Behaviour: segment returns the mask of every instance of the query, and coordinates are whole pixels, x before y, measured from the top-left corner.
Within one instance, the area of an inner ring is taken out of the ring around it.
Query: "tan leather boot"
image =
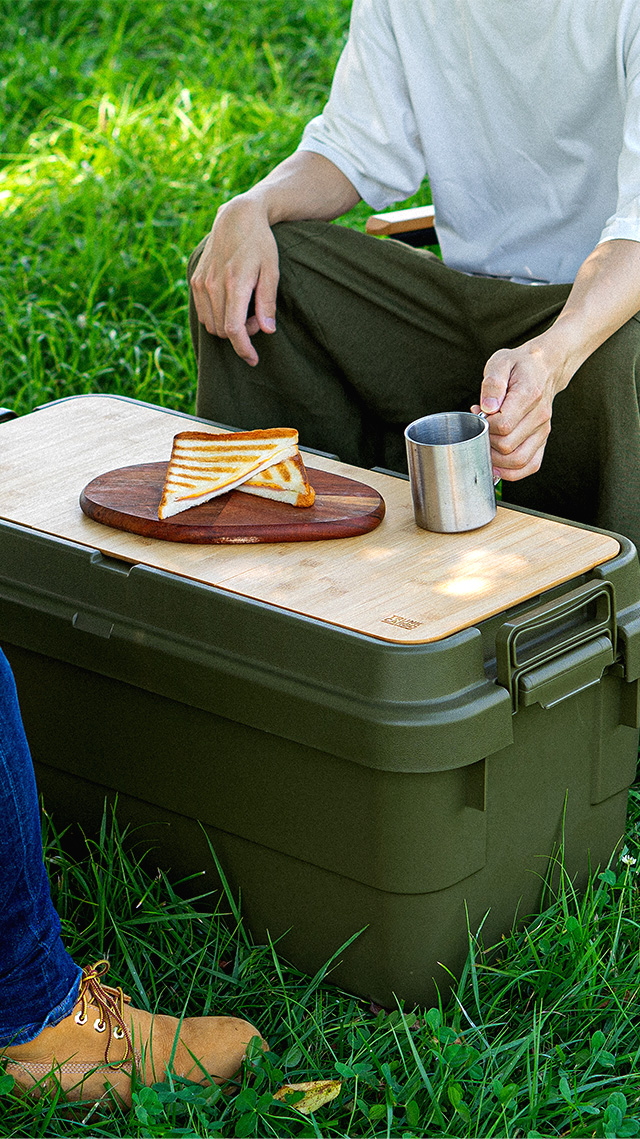
[[[0,1049],[0,1055],[7,1058],[6,1070],[24,1092],[37,1096],[45,1088],[53,1089],[59,1084],[69,1100],[95,1101],[105,1097],[106,1088],[112,1088],[125,1105],[131,1106],[131,1077],[134,1065],[139,1083],[149,1086],[165,1079],[168,1070],[179,1076],[204,1084],[225,1082],[239,1070],[250,1038],[261,1035],[249,1022],[233,1017],[204,1017],[179,1020],[171,1016],[154,1015],[130,1006],[130,998],[121,989],[103,985],[101,978],[109,968],[108,961],[100,961],[83,971],[78,998],[72,1014],[53,1027],[47,1027],[31,1042]]]

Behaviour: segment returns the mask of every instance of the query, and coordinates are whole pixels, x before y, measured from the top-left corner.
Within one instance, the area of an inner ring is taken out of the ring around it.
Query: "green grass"
[[[20,0],[4,7],[0,114],[2,242],[0,257],[0,315],[4,328],[0,398],[22,412],[49,398],[89,391],[117,391],[191,412],[195,397],[195,370],[187,335],[185,271],[189,252],[209,229],[219,203],[254,181],[295,146],[306,118],[318,108],[335,59],[348,5],[342,2],[307,4],[288,22],[281,4],[273,2],[125,2]]]
[[[286,5],[276,0],[154,0],[19,0],[3,6],[2,76],[0,84],[0,213],[3,237],[0,253],[0,320],[5,330],[0,377],[0,401],[22,412],[51,398],[92,391],[119,392],[189,412],[194,409],[196,374],[187,331],[185,271],[189,253],[210,228],[218,205],[254,182],[296,147],[305,122],[321,109],[347,25],[349,0]],[[347,221],[359,225],[368,210],[361,205]]]
[[[70,1117],[54,1099],[45,1098],[35,1107],[18,1100],[7,1087],[0,1103],[0,1135],[168,1136],[172,1135],[343,1136],[637,1136],[640,1132],[639,1038],[640,997],[638,867],[618,861],[594,879],[584,896],[577,897],[565,877],[539,917],[524,930],[508,935],[495,952],[486,952],[474,938],[464,975],[446,1005],[424,1010],[380,1010],[331,986],[323,974],[309,979],[278,958],[277,947],[254,944],[231,895],[199,895],[199,877],[178,886],[141,868],[144,832],[122,837],[113,818],[105,818],[101,836],[88,842],[84,856],[72,861],[50,825],[47,829],[47,861],[66,943],[78,961],[110,957],[113,977],[144,1007],[188,1015],[210,1012],[240,1014],[256,1022],[270,1042],[269,1055],[252,1058],[242,1079],[226,1095],[178,1082],[135,1091],[132,1112],[102,1106]],[[272,1098],[281,1083],[331,1078],[343,1081],[339,1097],[308,1119]],[[640,793],[634,791],[628,848],[637,857],[640,832]]]
[[[148,874],[110,820],[101,839],[74,862],[49,828],[47,858],[67,944],[81,962],[109,955],[115,976],[138,1001],[169,1012],[241,1012],[268,1035],[272,1053],[258,1060],[229,1097],[175,1084],[138,1092],[131,1114],[101,1109],[71,1119],[56,1101],[22,1104],[0,1076],[0,1135],[305,1135],[419,1136],[634,1135],[640,1132],[638,867],[618,864],[594,879],[585,897],[575,897],[567,880],[529,930],[508,935],[493,955],[473,942],[467,968],[455,996],[438,1009],[381,1011],[333,987],[323,975],[310,980],[279,959],[274,948],[254,945],[230,897],[197,896],[198,880],[178,885]],[[218,204],[255,181],[295,146],[305,122],[322,106],[346,28],[351,0],[171,0],[16,0],[3,4],[0,85],[0,317],[4,331],[0,370],[0,401],[22,413],[51,398],[90,391],[118,392],[188,412],[194,409],[196,375],[187,331],[185,273],[189,252],[209,228]],[[307,1120],[270,1096],[283,1081],[333,1077],[343,1079],[341,1097]],[[627,845],[638,856],[640,793],[633,792]],[[361,226],[367,208],[358,206],[346,223]]]

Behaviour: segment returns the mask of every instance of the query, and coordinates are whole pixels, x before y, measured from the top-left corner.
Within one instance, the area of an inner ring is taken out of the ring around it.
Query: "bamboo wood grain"
[[[358,537],[301,544],[194,546],[155,540],[111,529],[84,516],[79,505],[80,492],[94,477],[119,466],[168,460],[174,433],[193,427],[194,421],[108,396],[82,396],[0,425],[0,517],[103,552],[131,563],[141,563],[216,586],[384,640],[407,644],[435,641],[482,620],[613,558],[620,548],[615,538],[500,507],[490,525],[467,534],[435,535],[415,527],[408,483],[374,471],[366,471],[317,456],[309,456],[308,466],[351,478],[377,489],[386,502],[386,516],[374,532]]]

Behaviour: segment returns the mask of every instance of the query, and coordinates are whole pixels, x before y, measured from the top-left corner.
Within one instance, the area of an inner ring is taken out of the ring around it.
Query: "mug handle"
[[[487,424],[488,422],[488,416],[482,410],[476,415]],[[498,478],[494,478],[494,487],[497,486],[501,479],[499,476]]]

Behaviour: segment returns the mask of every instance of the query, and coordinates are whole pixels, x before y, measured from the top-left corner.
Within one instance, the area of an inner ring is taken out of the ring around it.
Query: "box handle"
[[[114,626],[113,622],[97,614],[78,611],[72,616],[72,625],[75,630],[88,633],[94,636],[106,639],[110,639]]]
[[[513,712],[517,712],[519,705],[538,703],[547,708],[599,681],[605,668],[616,660],[616,612],[614,587],[610,581],[591,581],[519,617],[504,622],[496,635],[497,682],[508,690],[511,696]]]

